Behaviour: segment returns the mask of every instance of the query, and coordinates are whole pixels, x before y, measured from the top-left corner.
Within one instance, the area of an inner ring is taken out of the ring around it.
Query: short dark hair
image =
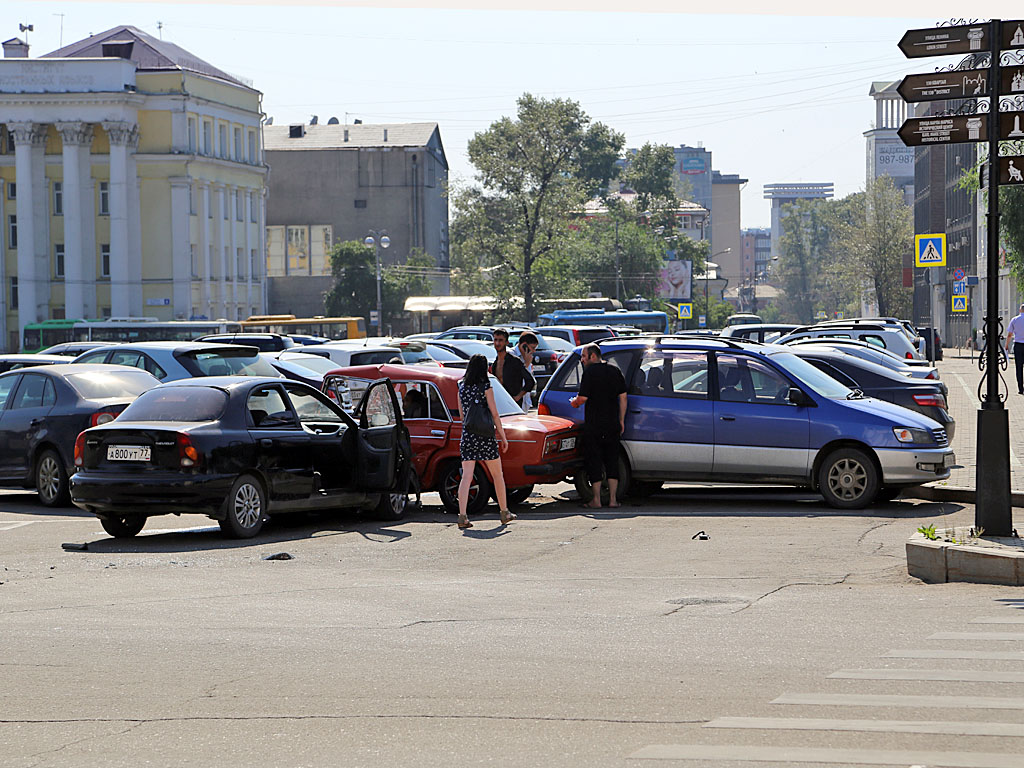
[[[526,343],[535,344],[539,344],[539,341],[537,337],[533,332],[529,331],[524,331],[519,337],[518,344]]]
[[[597,343],[590,343],[583,346],[581,353],[582,356],[588,353],[595,355],[599,358],[603,357],[602,356],[600,348]]]
[[[492,332],[492,336],[496,337],[501,334],[507,341],[509,337],[509,334],[507,330],[503,328],[495,328]]]

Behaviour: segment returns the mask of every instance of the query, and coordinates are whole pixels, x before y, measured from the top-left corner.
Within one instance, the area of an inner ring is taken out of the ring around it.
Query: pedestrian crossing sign
[[[679,303],[677,306],[677,311],[678,319],[683,320],[688,320],[693,318],[693,307],[692,303]]]
[[[952,296],[952,312],[967,312],[967,296]]]
[[[946,266],[946,234],[941,232],[936,234],[923,234],[915,236],[915,267],[929,267]]]

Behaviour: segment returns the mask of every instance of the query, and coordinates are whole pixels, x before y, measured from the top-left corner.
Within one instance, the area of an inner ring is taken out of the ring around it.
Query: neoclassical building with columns
[[[90,37],[39,58],[31,58],[21,40],[7,40],[0,64],[0,187],[0,349],[17,350],[26,324],[51,319],[152,316],[162,319],[217,318],[240,319],[263,312],[266,304],[264,224],[267,169],[263,152],[260,91],[182,49],[124,25]]]

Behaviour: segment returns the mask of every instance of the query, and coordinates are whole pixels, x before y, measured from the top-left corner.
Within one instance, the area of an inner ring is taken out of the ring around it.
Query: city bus
[[[654,333],[669,333],[669,319],[666,313],[658,311],[632,311],[624,309],[609,311],[597,309],[578,309],[576,310],[560,310],[540,315],[538,319],[543,325],[590,325],[613,326],[631,326],[643,332]]]
[[[290,314],[286,315],[271,315],[251,316],[240,323],[246,332],[261,332],[283,334],[298,334],[323,337],[334,340],[341,339],[354,339],[366,337],[365,319],[360,317],[330,317],[318,316],[302,318]]]
[[[92,320],[70,319],[45,321],[27,324],[23,333],[22,348],[23,352],[37,352],[59,343],[82,341],[132,342],[139,341],[189,341],[205,335],[220,333],[239,333],[242,329],[240,322],[223,320],[203,321],[163,321],[154,317],[129,317]]]

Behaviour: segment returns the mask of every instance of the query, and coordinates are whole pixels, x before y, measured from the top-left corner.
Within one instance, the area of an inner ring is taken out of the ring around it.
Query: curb
[[[997,546],[964,545],[926,539],[921,533],[915,533],[906,543],[907,566],[909,575],[930,583],[966,582],[1018,586],[1024,586],[1024,550],[1019,545],[1019,539],[1006,539],[994,538],[986,540]]]
[[[959,486],[924,485],[908,488],[901,493],[899,498],[910,499],[916,499],[932,501],[944,501],[974,504],[976,500],[976,492],[974,488]],[[1012,507],[1024,508],[1024,492],[1018,491],[1011,491],[1011,503]]]

